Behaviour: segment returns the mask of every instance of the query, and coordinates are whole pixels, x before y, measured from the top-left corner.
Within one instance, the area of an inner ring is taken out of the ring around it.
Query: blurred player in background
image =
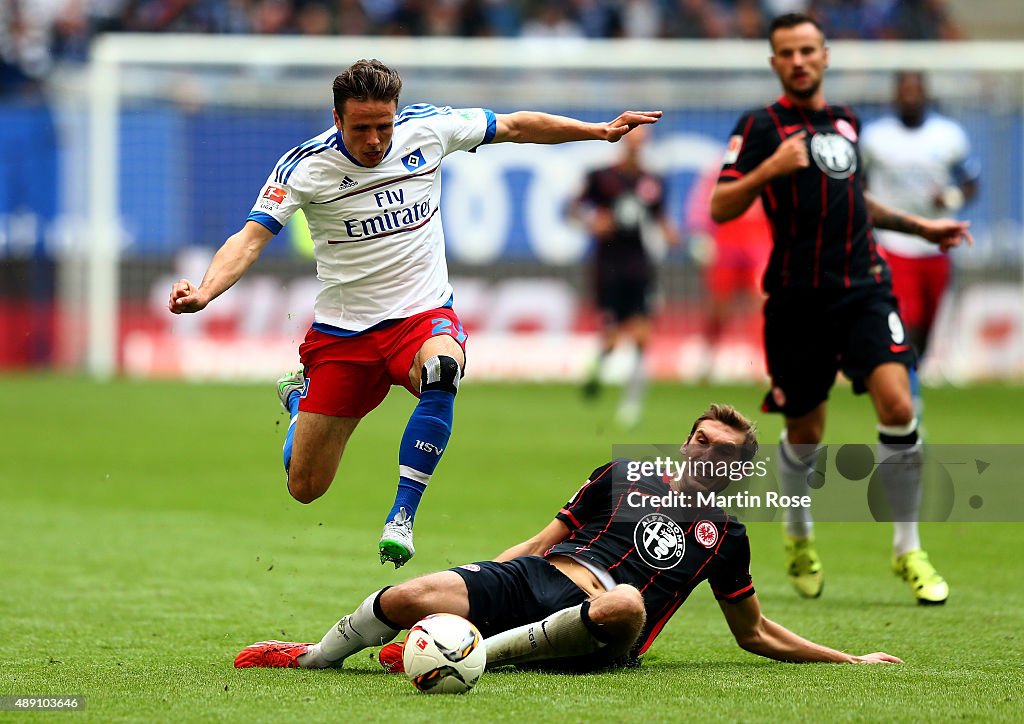
[[[944,251],[971,239],[967,222],[926,218],[890,209],[864,192],[858,144],[860,120],[848,107],[826,104],[823,81],[830,55],[820,26],[808,15],[788,14],[776,18],[770,27],[771,63],[784,93],[775,103],[744,113],[735,127],[711,203],[712,218],[718,223],[739,217],[759,195],[772,226],[774,243],[765,277],[765,350],[772,386],[762,409],[786,415],[777,464],[784,495],[808,495],[808,476],[814,474],[825,426],[827,399],[839,369],[851,380],[855,394],[869,393],[878,418],[878,466],[894,526],[892,569],[909,584],[918,603],[941,604],[948,598],[948,586],[921,548],[917,525],[921,492],[921,447],[907,370],[916,364],[916,355],[903,327],[892,292],[888,267],[877,251],[872,226],[918,235]],[[821,562],[814,547],[810,510],[792,507],[786,514],[787,570],[795,589],[806,598],[820,595],[823,584]]]
[[[934,218],[957,211],[976,196],[978,189],[979,165],[972,157],[968,136],[957,122],[930,109],[925,77],[919,72],[903,72],[895,74],[893,114],[865,126],[861,146],[869,187],[874,195],[897,207],[926,218]],[[915,236],[893,230],[879,230],[878,238],[892,274],[892,285],[909,338],[922,358],[926,352],[932,327],[951,274],[951,258],[935,246]],[[916,370],[911,368],[911,380],[918,415],[922,409]]]
[[[703,366],[703,376],[713,376],[716,351],[730,322],[744,319],[762,305],[761,279],[767,264],[772,244],[769,225],[759,199],[755,200],[741,216],[725,223],[717,224],[712,220],[709,211],[710,199],[718,180],[720,166],[716,165],[697,180],[687,202],[686,223],[692,256],[705,267],[705,284],[710,302],[707,309],[704,336],[708,351]]]
[[[673,491],[690,495],[723,490],[729,479],[689,473],[667,482],[659,476],[630,476],[628,460],[619,459],[598,467],[549,524],[531,538],[502,552],[494,561],[480,561],[425,576],[371,593],[354,612],[340,619],[317,644],[265,641],[249,645],[236,656],[235,667],[324,668],[342,666],[344,659],[365,648],[385,644],[428,614],[451,613],[469,619],[484,635],[488,666],[541,662],[544,668],[585,672],[603,668],[635,665],[694,589],[706,579],[738,645],[755,654],[788,662],[899,663],[900,659],[881,652],[856,657],[809,641],[763,616],[749,571],[750,546],[744,525],[717,507],[639,509],[620,503],[628,496],[663,496]],[[713,404],[693,424],[682,450],[688,460],[730,464],[752,460],[758,448],[754,426],[732,406]],[[380,661],[392,670],[401,662],[400,643],[381,650]]]
[[[242,229],[222,244],[198,287],[184,278],[172,286],[168,307],[172,313],[198,312],[236,283],[299,208],[307,219],[322,287],[314,304],[314,322],[298,352],[304,370],[278,380],[278,395],[292,417],[283,451],[290,495],[306,504],[320,497],[333,482],[345,447],[360,419],[380,404],[392,384],[403,386],[419,398],[399,445],[399,488],[379,543],[380,559],[401,566],[414,555],[413,520],[421,497],[451,435],[455,398],[465,364],[464,344],[467,336],[455,311],[444,254],[444,236],[440,218],[441,160],[452,151],[474,151],[483,144],[505,142],[550,144],[590,139],[616,142],[636,126],[656,122],[661,112],[626,112],[609,123],[592,123],[536,112],[497,114],[482,108],[455,109],[418,103],[397,111],[402,80],[394,70],[375,60],[360,60],[334,80],[334,126],[287,152],[271,173]]]
[[[583,190],[573,207],[573,215],[584,219],[593,241],[592,283],[597,307],[602,317],[600,348],[583,385],[584,397],[593,398],[599,393],[603,363],[623,337],[635,347],[632,364],[616,416],[621,427],[632,428],[639,422],[647,382],[645,352],[650,336],[651,297],[655,279],[653,264],[644,240],[651,224],[657,224],[665,242],[672,247],[679,243],[678,230],[666,214],[665,184],[660,177],[646,170],[643,154],[649,135],[646,128],[640,128],[625,137],[621,159],[613,165],[587,173]]]

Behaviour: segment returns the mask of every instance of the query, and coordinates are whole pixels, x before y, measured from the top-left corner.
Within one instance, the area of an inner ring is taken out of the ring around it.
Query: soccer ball
[[[425,693],[466,693],[478,682],[486,666],[486,652],[481,634],[473,624],[460,616],[444,613],[428,615],[412,627],[407,635],[403,652],[403,662],[406,675],[418,690]]]

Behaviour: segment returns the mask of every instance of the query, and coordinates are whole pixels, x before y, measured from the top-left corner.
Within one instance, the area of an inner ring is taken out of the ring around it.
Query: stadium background
[[[61,0],[23,0],[5,6],[0,25],[3,172],[0,193],[0,366],[198,378],[265,379],[294,364],[293,346],[307,325],[314,280],[298,223],[277,239],[251,275],[201,316],[176,320],[163,311],[169,280],[187,273],[198,278],[215,247],[242,222],[264,177],[283,150],[329,125],[327,86],[335,68],[261,67],[257,54],[233,69],[150,64],[125,71],[118,119],[119,189],[117,310],[111,320],[116,368],[98,370],[90,363],[90,339],[96,339],[89,255],[97,242],[90,218],[89,42],[99,30],[166,32],[316,34],[360,30],[419,41],[428,55],[445,36],[520,36],[526,53],[588,39],[707,39],[706,54],[728,53],[729,43],[745,39],[761,52],[765,18],[775,9],[804,3],[687,2],[686,12],[665,2],[433,3],[260,0],[240,3],[191,0],[62,4]],[[585,170],[614,158],[615,147],[585,144],[555,148],[511,149],[496,147],[446,163],[443,211],[458,307],[474,339],[474,378],[571,380],[578,377],[593,346],[597,320],[587,295],[587,238],[563,213]],[[528,106],[601,120],[628,106],[656,105],[666,111],[651,148],[651,165],[669,179],[672,215],[692,243],[661,256],[657,332],[651,351],[651,373],[665,380],[763,381],[757,314],[737,318],[717,350],[703,344],[705,293],[696,237],[685,214],[696,179],[715,167],[735,116],[775,93],[769,73],[650,69],[644,74],[558,73],[471,70],[465,70],[400,67],[407,79],[402,101],[489,106],[500,112]],[[1019,378],[1024,371],[1024,330],[1021,325],[1023,75],[1019,72],[974,72],[969,69],[932,74],[932,86],[942,109],[965,124],[982,167],[981,196],[963,211],[973,222],[978,248],[956,254],[959,284],[944,311],[926,377],[934,382]],[[1014,37],[1013,22],[991,23],[1002,3],[972,4],[969,12],[954,2],[809,2],[834,38],[890,42]],[[856,106],[866,122],[885,111],[890,95],[889,74],[838,67],[832,70],[830,93]]]

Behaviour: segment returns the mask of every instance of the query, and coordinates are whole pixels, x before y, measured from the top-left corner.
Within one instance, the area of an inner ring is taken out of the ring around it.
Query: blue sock
[[[295,430],[295,424],[297,419],[300,397],[300,391],[294,390],[289,394],[288,401],[288,405],[290,420],[283,448],[283,462],[286,473],[289,471]]]
[[[400,475],[394,504],[385,521],[391,521],[403,507],[412,522],[414,518],[418,505],[423,494],[426,489],[426,485],[415,481]]]
[[[408,516],[413,518],[423,493],[450,438],[454,413],[455,394],[446,390],[428,389],[421,393],[420,401],[410,417],[401,442],[399,452],[399,481],[395,502],[386,519],[391,521],[403,506]]]

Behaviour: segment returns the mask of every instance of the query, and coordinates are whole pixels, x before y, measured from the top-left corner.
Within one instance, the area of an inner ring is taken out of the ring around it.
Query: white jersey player
[[[397,115],[389,150],[375,167],[366,167],[353,157],[335,126],[284,154],[269,178],[248,218],[277,233],[297,209],[303,208],[314,243],[317,271],[323,286],[314,306],[315,323],[360,332],[384,320],[404,318],[444,305],[452,296],[444,255],[444,236],[439,211],[441,188],[440,164],[445,155],[458,150],[471,151],[494,140],[497,119],[491,111],[477,108],[456,110],[421,104],[405,108]]]
[[[938,218],[957,211],[977,193],[978,163],[972,158],[968,136],[957,122],[928,108],[928,99],[924,79],[920,73],[902,72],[895,76],[894,114],[867,125],[862,133],[861,148],[871,193],[886,203],[926,218]],[[924,353],[941,298],[948,284],[951,268],[949,257],[938,247],[912,235],[879,228],[876,233],[891,269],[894,292],[899,301],[901,317],[919,353]]]
[[[418,503],[448,442],[454,414],[454,402],[465,361],[466,334],[452,306],[440,213],[440,162],[451,152],[502,142],[553,144],[581,140],[617,141],[636,125],[656,123],[661,111],[625,112],[608,123],[593,123],[537,112],[494,113],[488,110],[412,105],[397,113],[402,81],[394,70],[375,60],[359,60],[334,80],[334,127],[285,153],[271,173],[242,229],[224,241],[198,288],[185,278],[173,285],[168,306],[172,313],[197,312],[237,282],[297,209],[304,210],[313,240],[321,288],[314,305],[314,323],[298,351],[303,369],[278,381],[278,395],[292,417],[283,451],[289,493],[305,504],[321,496],[333,481],[345,446],[359,420],[383,401],[391,385],[401,385],[420,398],[399,445],[399,488],[378,546],[381,559],[401,566],[414,555],[412,525]]]

